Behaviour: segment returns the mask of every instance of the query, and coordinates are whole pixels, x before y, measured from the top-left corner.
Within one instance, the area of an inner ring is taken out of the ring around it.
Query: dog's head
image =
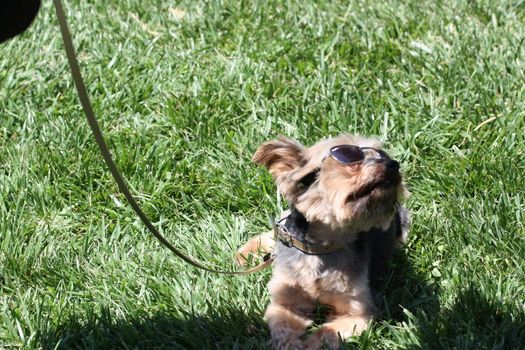
[[[386,229],[392,221],[398,202],[407,192],[401,180],[399,169],[399,163],[389,157],[382,149],[381,143],[376,140],[345,134],[324,140],[308,148],[291,139],[283,137],[276,141],[270,141],[261,145],[252,159],[258,164],[264,165],[272,175],[280,191],[297,210],[304,215],[310,224],[316,224],[330,227],[332,231],[357,232],[366,231],[374,227]]]

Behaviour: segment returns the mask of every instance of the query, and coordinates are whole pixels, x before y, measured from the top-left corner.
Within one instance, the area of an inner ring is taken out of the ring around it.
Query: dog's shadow
[[[204,315],[198,316],[187,314],[182,319],[175,317],[167,312],[161,312],[148,316],[124,319],[116,319],[111,312],[105,311],[90,321],[81,323],[73,319],[63,322],[61,326],[40,335],[39,348],[46,349],[235,349],[268,349],[269,332],[261,317],[248,313],[236,308],[223,308],[219,311],[213,310]]]
[[[512,308],[508,304],[504,304],[495,297],[481,293],[480,288],[469,282],[458,292],[451,305],[440,305],[439,297],[440,291],[437,283],[430,283],[429,278],[416,271],[403,251],[398,251],[395,255],[390,268],[382,283],[383,290],[379,295],[380,299],[375,301],[380,311],[379,321],[396,326],[402,323],[409,324],[418,342],[408,341],[406,345],[399,344],[399,348],[414,350],[419,349],[525,349],[525,313],[523,309]]]
[[[437,315],[439,311],[438,288],[434,285],[430,283],[426,277],[416,271],[412,265],[405,251],[401,250],[396,250],[392,259],[388,270],[383,277],[380,283],[379,292],[375,297],[375,302],[378,307],[380,319],[398,322],[406,321],[407,315],[417,315],[423,317]]]

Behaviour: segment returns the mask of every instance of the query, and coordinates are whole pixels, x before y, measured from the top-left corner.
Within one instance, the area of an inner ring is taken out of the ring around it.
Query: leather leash
[[[135,212],[144,224],[157,240],[165,246],[177,256],[189,264],[200,269],[210,272],[228,275],[245,275],[259,271],[270,265],[273,261],[273,255],[266,259],[260,264],[250,269],[238,271],[226,271],[213,269],[205,266],[200,262],[186,255],[167,241],[151,222],[139,205],[131,193],[127,185],[125,180],[119,171],[114,161],[108,148],[102,132],[93,111],[81,73],[68,27],[62,4],[60,0],[54,0],[54,4],[70,68],[83,110],[96,142],[107,166],[117,184],[120,191],[124,195]]]

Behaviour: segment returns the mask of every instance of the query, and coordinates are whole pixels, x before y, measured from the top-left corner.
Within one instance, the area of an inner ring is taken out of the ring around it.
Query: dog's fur
[[[398,202],[408,194],[397,168],[393,170],[386,165],[384,160],[374,160],[355,164],[345,165],[328,156],[331,147],[344,144],[381,149],[381,144],[375,140],[345,134],[340,136],[323,140],[308,148],[293,140],[283,137],[276,141],[269,141],[260,146],[253,158],[256,163],[265,166],[273,177],[281,193],[287,200],[292,210],[305,218],[308,223],[306,236],[309,241],[320,245],[337,243],[345,248],[330,254],[315,255],[308,254],[273,240],[273,232],[268,232],[253,238],[237,251],[237,260],[242,264],[250,253],[275,251],[273,275],[269,283],[271,302],[266,311],[265,318],[268,322],[274,347],[278,349],[304,349],[337,348],[341,339],[359,334],[366,328],[374,313],[373,293],[379,276],[386,267],[396,241],[405,241],[408,225],[408,212]],[[326,321],[311,337],[303,339],[306,330],[312,323],[318,305],[328,306]],[[317,175],[307,187],[300,181],[317,170]]]

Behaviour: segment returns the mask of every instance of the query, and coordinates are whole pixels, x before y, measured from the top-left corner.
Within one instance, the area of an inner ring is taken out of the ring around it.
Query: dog
[[[273,275],[268,285],[271,301],[265,313],[265,319],[269,326],[272,344],[275,349],[304,349],[339,348],[340,342],[365,330],[376,310],[373,300],[381,274],[385,271],[395,246],[406,240],[410,221],[408,210],[399,202],[409,194],[402,180],[399,163],[388,155],[378,140],[345,134],[323,140],[308,148],[296,141],[285,137],[262,144],[253,156],[254,162],[267,168],[281,193],[287,200],[289,208],[275,225],[274,230],[255,236],[237,251],[236,257],[239,264],[246,264],[249,254],[262,254],[273,251],[274,259]],[[325,322],[310,336],[305,335],[306,330],[312,326],[320,305],[326,309]]]

